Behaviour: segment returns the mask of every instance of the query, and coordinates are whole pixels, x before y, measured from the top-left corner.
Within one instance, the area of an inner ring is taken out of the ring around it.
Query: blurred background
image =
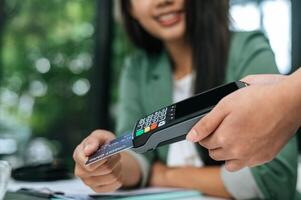
[[[134,50],[129,43],[123,30],[118,9],[118,0],[53,0],[49,1],[31,0],[0,0],[0,153],[1,159],[9,160],[14,167],[36,163],[46,163],[61,159],[71,170],[73,166],[72,157],[73,150],[78,143],[94,129],[99,128],[114,130],[114,119],[117,114],[118,80],[124,58]],[[300,10],[300,1],[296,0],[231,0],[231,30],[250,30],[261,29],[269,38],[274,51],[280,72],[284,74],[291,73],[297,66],[301,66],[301,39]]]

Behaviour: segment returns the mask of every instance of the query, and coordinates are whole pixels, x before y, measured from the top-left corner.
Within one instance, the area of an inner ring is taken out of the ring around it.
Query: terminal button
[[[144,132],[146,133],[150,131],[151,130],[150,126],[146,127],[145,126]]]
[[[165,125],[166,122],[165,121],[161,121],[158,125],[158,127],[160,127],[164,125]]]
[[[157,123],[153,123],[150,128],[152,129],[150,130],[153,130],[157,128]]]
[[[141,130],[137,130],[136,132],[136,136],[139,136],[143,134],[144,132],[144,130],[142,128]]]

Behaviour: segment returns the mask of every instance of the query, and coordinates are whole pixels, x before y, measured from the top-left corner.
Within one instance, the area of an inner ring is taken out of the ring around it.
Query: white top
[[[179,142],[171,144],[169,148],[167,159],[167,165],[170,167],[178,167],[189,166],[200,167],[204,165],[198,154],[195,144],[186,140],[184,140]],[[179,80],[174,80],[173,83],[173,102],[175,103],[182,100],[190,97],[193,93],[193,76],[194,75],[190,74],[186,76]]]

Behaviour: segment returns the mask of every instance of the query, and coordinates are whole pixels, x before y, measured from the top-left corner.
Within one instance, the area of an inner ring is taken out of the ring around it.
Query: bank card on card
[[[98,149],[95,153],[90,156],[85,164],[88,165],[101,160],[125,150],[130,148],[133,147],[132,136],[132,134],[131,133],[127,133],[120,137],[113,140],[106,144],[105,144]]]

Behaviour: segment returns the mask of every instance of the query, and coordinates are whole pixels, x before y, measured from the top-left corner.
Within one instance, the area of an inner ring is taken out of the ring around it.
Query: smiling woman
[[[228,1],[212,1],[212,2],[188,0],[166,1],[152,1],[148,0],[144,1],[134,0],[121,0],[121,4],[125,27],[132,42],[138,47],[152,54],[161,52],[165,47],[172,46],[176,47],[172,49],[179,49],[184,47],[186,51],[192,54],[192,58],[186,59],[182,52],[178,58],[172,58],[176,60],[182,59],[187,61],[184,63],[179,60],[179,65],[193,65],[193,69],[197,73],[195,86],[196,92],[200,92],[220,84],[223,82],[227,59],[230,35],[228,27]],[[180,48],[174,45],[180,44]],[[167,48],[168,52],[171,48]],[[177,66],[172,67],[177,68]]]
[[[270,73],[277,73],[277,69],[272,51],[266,38],[261,32],[230,32],[228,22],[229,0],[121,0],[121,9],[125,27],[129,37],[137,48],[135,53],[126,59],[120,83],[120,105],[117,120],[116,133],[121,134],[132,130],[137,119],[163,107],[225,82],[237,80],[249,74]],[[113,139],[112,134],[106,131],[100,130],[94,132],[83,141],[75,150],[74,157],[76,164],[75,173],[88,185],[96,191],[113,191],[122,186],[126,187],[149,186],[181,187],[198,190],[204,194],[230,198],[245,199],[259,198],[274,199],[292,199],[295,194],[296,158],[296,142],[294,138],[273,161],[265,165],[253,168],[246,168],[236,173],[230,173],[225,170],[223,163],[212,160],[205,149],[200,146],[185,141],[162,147],[142,155],[129,151],[113,156],[91,166],[84,166],[86,159],[103,143]],[[149,120],[149,127],[155,121]],[[280,191],[279,187],[286,188]]]

